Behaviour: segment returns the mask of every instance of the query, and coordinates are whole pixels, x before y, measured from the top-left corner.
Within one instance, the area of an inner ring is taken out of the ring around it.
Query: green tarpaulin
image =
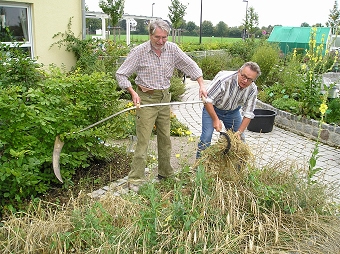
[[[304,51],[309,48],[309,43],[312,30],[312,27],[292,27],[278,26],[274,26],[274,27],[268,39],[268,42],[278,43],[281,51],[285,54],[292,52],[296,48],[299,52]],[[325,50],[331,32],[331,28],[327,27],[317,27],[316,36],[316,42],[319,46],[322,42],[322,38],[324,38],[323,44]]]

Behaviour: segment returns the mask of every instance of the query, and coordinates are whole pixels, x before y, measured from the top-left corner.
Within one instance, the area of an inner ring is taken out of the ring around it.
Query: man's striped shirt
[[[207,101],[211,103],[220,109],[225,110],[233,110],[240,106],[242,107],[243,115],[245,117],[252,119],[254,118],[254,110],[256,105],[257,95],[257,86],[253,81],[247,88],[241,88],[238,84],[238,72],[220,71],[215,77],[212,81],[207,89],[208,94]]]

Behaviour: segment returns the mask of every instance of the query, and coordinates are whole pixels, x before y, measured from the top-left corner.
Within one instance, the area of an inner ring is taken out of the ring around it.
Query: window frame
[[[1,43],[7,45],[11,47],[15,47],[19,44],[21,48],[25,48],[26,49],[30,52],[30,56],[33,57],[34,55],[33,44],[33,40],[32,21],[32,5],[27,3],[6,2],[1,1],[0,2],[0,7],[22,8],[26,9],[27,15],[27,30],[28,39],[27,41],[15,42],[0,42]]]

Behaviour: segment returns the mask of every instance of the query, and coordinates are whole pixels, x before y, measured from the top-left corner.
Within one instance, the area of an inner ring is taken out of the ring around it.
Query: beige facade
[[[0,6],[10,6],[23,5],[28,7],[28,19],[32,21],[29,24],[29,31],[31,35],[31,50],[33,57],[37,59],[39,63],[42,63],[46,66],[53,64],[60,66],[65,66],[68,71],[75,63],[75,58],[73,52],[67,52],[64,47],[60,48],[56,45],[51,48],[52,44],[61,39],[60,36],[53,38],[54,35],[60,32],[64,33],[66,30],[71,17],[71,29],[76,37],[82,38],[83,11],[84,5],[83,0],[14,0],[10,1],[6,0],[0,0]]]

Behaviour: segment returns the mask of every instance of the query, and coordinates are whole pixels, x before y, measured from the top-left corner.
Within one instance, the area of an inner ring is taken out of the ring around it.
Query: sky
[[[183,19],[187,22],[192,21],[197,25],[200,25],[201,2],[202,1],[202,21],[206,20],[211,21],[215,26],[218,22],[222,21],[230,27],[241,26],[244,22],[247,7],[253,7],[259,18],[259,27],[272,25],[295,26],[299,26],[305,22],[312,26],[317,23],[321,23],[324,27],[329,15],[334,6],[335,0],[312,1],[310,0],[252,0],[244,1],[246,0],[179,0],[183,5],[187,5],[186,14]],[[125,0],[124,13],[132,15],[145,16],[151,16],[153,11],[153,16],[168,20],[169,6],[171,6],[171,0]],[[89,7],[89,11],[102,11],[99,7],[99,0],[85,0],[86,5]]]

